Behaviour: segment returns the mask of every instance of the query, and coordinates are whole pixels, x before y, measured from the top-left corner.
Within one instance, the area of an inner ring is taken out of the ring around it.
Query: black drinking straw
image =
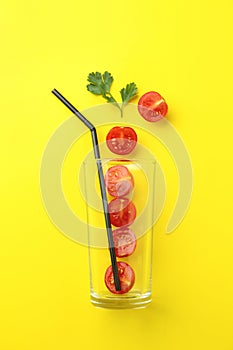
[[[65,106],[69,109],[89,128],[91,132],[95,158],[96,160],[98,171],[99,180],[103,205],[106,227],[108,237],[108,241],[112,268],[114,277],[115,287],[117,291],[121,290],[119,277],[115,252],[111,225],[108,204],[106,191],[103,172],[102,165],[100,157],[100,154],[96,129],[93,124],[86,119],[71,103],[67,100],[55,89],[53,89],[52,92]]]

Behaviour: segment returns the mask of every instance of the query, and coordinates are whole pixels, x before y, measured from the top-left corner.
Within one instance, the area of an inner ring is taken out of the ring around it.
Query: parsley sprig
[[[114,78],[113,77],[109,72],[105,71],[103,75],[99,72],[93,72],[88,75],[88,79],[87,79],[89,83],[87,86],[87,90],[96,95],[102,95],[102,96],[108,103],[112,103],[114,105],[119,109],[121,113],[121,117],[123,117],[123,109],[126,104],[134,97],[137,95],[137,87],[135,83],[133,82],[126,85],[126,87],[121,89],[120,92],[122,102],[120,105],[117,101],[113,96],[110,91]]]

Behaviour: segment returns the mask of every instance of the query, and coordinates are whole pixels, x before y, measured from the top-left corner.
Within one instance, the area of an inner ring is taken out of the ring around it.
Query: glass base
[[[119,296],[115,295],[113,296],[105,295],[100,296],[95,293],[92,292],[91,295],[90,300],[93,305],[97,307],[109,309],[128,309],[145,308],[151,301],[151,293],[139,294]]]

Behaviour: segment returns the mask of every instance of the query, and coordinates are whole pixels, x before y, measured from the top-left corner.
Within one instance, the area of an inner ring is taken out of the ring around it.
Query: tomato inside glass
[[[107,145],[111,152],[112,152],[119,155],[125,155],[131,153],[135,147],[137,142],[137,135],[135,131],[130,127],[129,127],[118,126],[114,127],[109,131],[107,135],[106,140]]]
[[[105,183],[109,194],[114,197],[121,197],[125,196],[131,192],[134,186],[134,180],[132,175],[126,166],[117,165],[113,166],[108,169],[105,175]]]
[[[124,262],[117,262],[118,271],[120,282],[121,289],[120,291],[116,291],[112,267],[111,265],[108,267],[105,273],[105,283],[110,292],[114,293],[115,294],[122,294],[126,293],[133,287],[135,279],[135,274],[131,266],[128,264]]]
[[[114,198],[109,204],[109,212],[110,216],[111,224],[117,227],[120,227],[129,225],[133,223],[136,217],[136,210],[135,206],[132,201],[126,198]]]
[[[168,106],[166,102],[162,96],[158,93],[153,91],[147,93],[142,96],[141,97],[138,102],[138,110],[141,116],[146,120],[150,122],[155,122],[160,120],[166,116],[168,110]]]
[[[112,231],[114,232],[113,233],[113,237],[115,252],[117,257],[125,257],[129,256],[135,251],[136,245],[136,237],[133,231],[128,227],[123,227]]]

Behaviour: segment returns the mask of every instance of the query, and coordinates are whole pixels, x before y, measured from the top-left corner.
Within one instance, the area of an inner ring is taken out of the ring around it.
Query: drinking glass
[[[115,309],[134,308],[144,307],[151,302],[152,286],[152,259],[153,237],[153,226],[155,218],[155,212],[154,208],[155,202],[155,177],[156,163],[154,159],[101,159],[108,201],[114,241],[119,276],[121,283],[121,292],[116,292],[113,277],[111,273],[111,265],[105,219],[104,218],[103,206],[99,182],[96,159],[88,159],[83,162],[84,189],[87,212],[89,260],[90,274],[90,299],[92,304],[99,307]]]

